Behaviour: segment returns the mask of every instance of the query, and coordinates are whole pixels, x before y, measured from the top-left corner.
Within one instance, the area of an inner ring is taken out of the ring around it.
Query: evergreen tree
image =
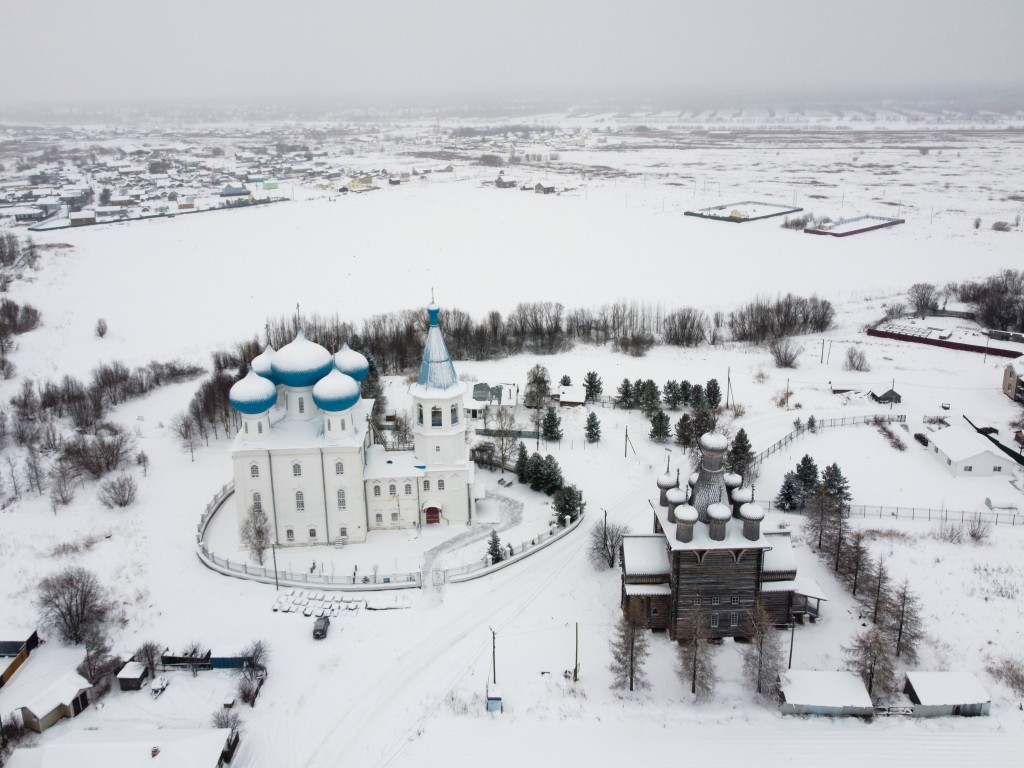
[[[808,430],[812,433],[816,433],[817,420],[813,414],[808,417],[807,422],[807,426]]]
[[[787,472],[785,476],[781,487],[775,499],[775,504],[777,508],[783,511],[793,511],[799,508],[801,500],[802,492],[800,482],[795,473],[791,472]]]
[[[520,440],[514,467],[514,471],[517,477],[518,482],[527,484],[530,480],[528,473],[529,456],[525,444]]]
[[[534,452],[530,457],[527,464],[527,470],[526,474],[531,490],[540,491],[544,489],[546,483],[544,458],[538,453]]]
[[[649,437],[656,442],[661,443],[665,442],[670,436],[670,428],[671,426],[669,417],[664,412],[659,410],[651,418],[651,428],[649,433]]]
[[[852,499],[852,495],[849,490],[849,483],[839,468],[837,462],[827,466],[822,474],[821,482],[827,495],[844,506]]]
[[[554,407],[549,405],[546,409],[542,424],[541,436],[547,442],[559,441],[563,438],[563,433],[560,426],[561,420]]]
[[[703,385],[697,384],[693,385],[690,393],[689,402],[690,406],[695,410],[709,406]]]
[[[614,402],[617,407],[628,410],[632,408],[634,404],[633,384],[625,377],[617,390],[617,395]]]
[[[600,442],[601,430],[600,422],[595,412],[591,411],[588,415],[585,426],[585,431],[586,441],[591,444]]]
[[[603,394],[603,383],[601,379],[595,371],[590,371],[584,376],[583,384],[586,394],[585,398],[587,402],[595,402]]]
[[[573,485],[564,486],[556,492],[552,506],[558,516],[560,524],[564,526],[575,521],[585,508],[585,503],[582,499],[582,495],[577,487]]]
[[[859,675],[876,703],[883,701],[896,690],[896,679],[894,660],[889,642],[880,629],[872,625],[856,636],[850,646],[843,647],[849,669]]]
[[[559,382],[560,386],[571,386],[572,382],[569,375],[563,375]]]
[[[736,434],[725,457],[726,466],[730,472],[740,475],[746,482],[754,460],[754,454],[748,437],[744,429],[740,428]]]
[[[609,668],[613,675],[612,690],[620,690],[626,688],[631,691],[648,687],[648,682],[644,667],[649,651],[649,637],[638,617],[631,616],[624,611],[617,622],[614,635],[610,642],[610,649],[612,658]]]
[[[641,409],[649,419],[661,408],[661,391],[657,384],[652,380],[649,379],[642,382],[639,397],[639,404]]]
[[[817,484],[819,478],[819,474],[817,466],[813,458],[806,454],[796,466],[796,477],[799,483],[798,508],[804,508],[811,493]]]
[[[497,564],[503,560],[505,552],[501,545],[497,530],[492,530],[489,537],[487,553],[491,558],[492,564]]]
[[[722,394],[720,386],[717,379],[712,378],[706,384],[705,395],[709,406],[713,409],[718,409],[721,403],[722,398]]]
[[[679,384],[674,380],[668,380],[663,387],[662,394],[665,407],[670,410],[676,410],[679,406],[680,399]]]
[[[686,449],[690,448],[694,442],[694,426],[692,418],[687,414],[684,413],[676,423],[674,428],[675,436],[675,443]]]
[[[682,380],[679,384],[680,405],[687,406],[691,404],[692,392],[692,384],[687,380]]]
[[[713,432],[716,425],[716,420],[713,414],[706,404],[694,410],[693,417],[694,434],[697,439],[702,435]]]
[[[563,487],[564,479],[559,465],[555,457],[549,454],[543,460],[543,485],[541,489],[548,495],[552,495],[558,491]]]

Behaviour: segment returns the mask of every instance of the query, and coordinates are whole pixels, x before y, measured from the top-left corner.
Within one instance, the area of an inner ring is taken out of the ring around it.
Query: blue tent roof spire
[[[456,385],[458,381],[451,357],[443,338],[439,324],[439,315],[440,309],[432,302],[428,309],[430,322],[417,382],[421,386],[429,388],[445,390]]]

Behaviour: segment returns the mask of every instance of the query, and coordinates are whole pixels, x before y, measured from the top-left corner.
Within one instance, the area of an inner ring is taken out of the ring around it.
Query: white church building
[[[263,509],[269,519],[276,544],[283,546],[364,542],[370,530],[410,528],[426,525],[469,525],[475,519],[474,464],[469,460],[463,404],[465,385],[459,381],[439,326],[439,308],[432,304],[428,308],[430,323],[417,382],[410,386],[414,411],[414,451],[390,451],[373,442],[370,421],[373,401],[361,399],[360,383],[370,371],[366,358],[345,345],[334,355],[299,332],[294,340],[276,351],[270,346],[253,360],[248,374],[230,389],[230,403],[241,414],[242,426],[231,445],[238,523],[240,528],[251,508]]]

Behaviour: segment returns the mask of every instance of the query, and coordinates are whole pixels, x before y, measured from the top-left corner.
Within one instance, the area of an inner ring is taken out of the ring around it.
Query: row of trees
[[[680,381],[668,380],[662,389],[651,379],[644,380],[638,379],[632,382],[626,377],[619,386],[614,401],[616,407],[627,409],[639,408],[649,418],[663,406],[670,410],[676,410],[682,407],[690,407],[695,410],[706,408],[717,411],[721,408],[723,392],[717,379],[712,378],[704,386],[684,380]]]

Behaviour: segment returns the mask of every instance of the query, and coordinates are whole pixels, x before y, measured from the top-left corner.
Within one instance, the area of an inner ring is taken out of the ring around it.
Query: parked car
[[[922,445],[926,447],[930,444],[927,436],[922,433],[915,433],[914,438]]]
[[[330,623],[330,618],[325,616],[317,619],[314,624],[313,631],[313,639],[322,639],[326,637]]]

